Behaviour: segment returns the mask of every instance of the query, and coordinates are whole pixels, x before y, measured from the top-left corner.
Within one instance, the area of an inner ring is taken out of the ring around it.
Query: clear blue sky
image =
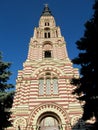
[[[44,7],[44,4],[48,4],[51,11],[56,21],[56,26],[60,26],[62,35],[67,43],[67,49],[70,60],[76,57],[78,53],[75,42],[81,38],[83,36],[84,32],[84,23],[92,17],[93,13],[92,7],[94,3],[94,0],[0,0],[0,51],[3,52],[3,60],[12,63],[10,70],[12,73],[12,77],[11,75],[9,83],[10,82],[15,85],[17,75],[19,70],[23,69],[23,61],[24,63],[27,57],[29,44],[30,39],[33,35],[34,27],[39,25],[38,24],[39,20]]]

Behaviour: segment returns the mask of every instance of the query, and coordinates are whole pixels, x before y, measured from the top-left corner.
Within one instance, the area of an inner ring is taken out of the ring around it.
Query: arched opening
[[[66,111],[64,110],[63,109],[63,108],[56,104],[51,102],[49,104],[49,102],[47,103],[46,101],[46,103],[38,105],[32,112],[31,114],[30,112],[30,117],[29,117],[27,130],[71,130],[69,123],[70,125],[70,123],[68,115]],[[52,121],[53,122],[52,125],[49,126],[49,125]],[[48,124],[48,122],[50,119],[51,121]]]
[[[46,50],[44,53],[44,57],[47,58],[51,58],[51,51],[50,50]]]
[[[50,112],[46,112],[48,113],[44,113],[41,115],[40,116],[37,122],[37,130],[60,130],[61,125],[61,121],[59,117],[56,113]]]
[[[50,28],[45,28],[44,31],[44,38],[50,38]]]
[[[43,46],[43,57],[46,58],[52,58],[53,56],[52,52],[53,48],[52,44],[50,42],[46,42]]]

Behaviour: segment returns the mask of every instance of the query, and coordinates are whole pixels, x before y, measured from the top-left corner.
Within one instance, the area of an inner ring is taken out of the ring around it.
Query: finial
[[[44,8],[44,9],[41,16],[51,16],[52,15],[50,10],[48,6],[48,4],[43,4],[45,5]]]
[[[47,6],[48,8],[48,4],[44,4],[46,8]]]

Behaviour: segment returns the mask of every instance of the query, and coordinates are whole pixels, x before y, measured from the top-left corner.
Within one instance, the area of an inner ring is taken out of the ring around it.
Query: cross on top
[[[48,4],[44,4],[46,8],[47,6],[48,8]]]

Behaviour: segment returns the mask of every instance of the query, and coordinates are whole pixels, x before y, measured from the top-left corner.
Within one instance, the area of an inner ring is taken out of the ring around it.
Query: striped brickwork
[[[18,75],[16,81],[16,93],[14,99],[13,107],[12,110],[12,114],[13,126],[7,129],[10,130],[40,130],[41,128],[40,124],[43,119],[47,117],[52,117],[56,119],[58,123],[58,129],[61,130],[71,130],[71,127],[73,127],[82,114],[82,109],[80,104],[77,99],[76,101],[76,96],[71,94],[75,88],[76,87],[70,84],[70,80],[74,77],[79,77],[78,69],[77,68],[73,68],[73,65],[67,54],[66,43],[63,36],[62,36],[60,31],[60,27],[57,27],[56,24],[54,17],[52,15],[50,16],[41,16],[39,22],[39,26],[34,28],[34,33],[33,37],[31,37],[29,45],[28,55],[26,60],[23,64],[23,70],[18,70]],[[50,94],[46,94],[46,85],[45,80],[44,80],[43,87],[44,91],[42,95],[39,94],[39,80],[43,75],[43,78],[46,79],[48,74],[49,75],[51,79],[55,77],[58,79],[58,93],[56,94],[53,93],[53,87],[52,80],[50,84],[51,88],[51,92]],[[45,52],[49,51],[50,56],[49,57],[45,56]]]

